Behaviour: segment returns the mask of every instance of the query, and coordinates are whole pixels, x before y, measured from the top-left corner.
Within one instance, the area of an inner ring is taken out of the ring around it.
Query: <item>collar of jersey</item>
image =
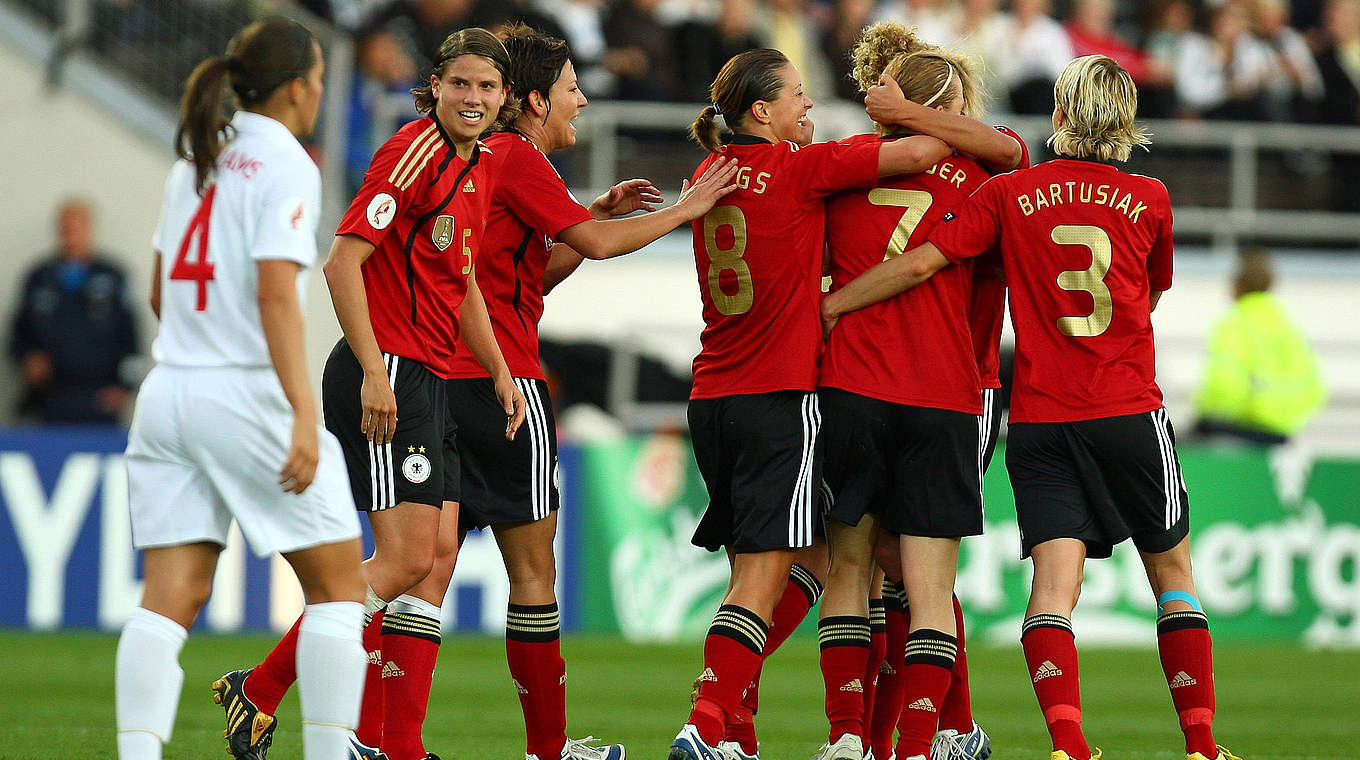
[[[1061,154],[1056,156],[1054,160],[1076,161],[1102,165],[1112,168],[1118,169],[1118,162],[1111,160],[1104,160],[1089,156],[1083,157],[1078,157],[1065,154]]]
[[[456,146],[448,133],[433,111],[427,117],[434,123],[445,145],[448,149],[448,153],[441,167],[441,171],[450,161],[457,157]],[[491,152],[482,141],[482,137],[489,133],[485,133],[476,140],[472,153],[467,162],[468,164],[477,162],[479,152],[486,151],[489,155]]]
[[[727,140],[727,144],[738,145],[750,145],[775,144],[771,141],[752,135],[741,133],[735,133]]]
[[[288,129],[285,125],[273,118],[245,110],[237,110],[233,116],[231,122],[232,127],[239,132],[253,132],[257,133],[274,132],[280,136],[285,136],[292,139],[297,139]]]

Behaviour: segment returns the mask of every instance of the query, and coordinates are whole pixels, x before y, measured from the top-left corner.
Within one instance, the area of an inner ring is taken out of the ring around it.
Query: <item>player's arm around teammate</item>
[[[182,159],[171,172],[155,237],[156,269],[151,301],[162,321],[155,348],[157,364],[141,390],[127,449],[134,544],[145,550],[145,594],[119,640],[116,673],[118,752],[123,760],[157,760],[173,725],[182,679],[177,653],[208,595],[218,556],[234,519],[258,554],[279,551],[292,564],[307,597],[296,655],[302,694],[304,758],[337,758],[347,750],[357,714],[365,661],[359,639],[363,591],[358,534],[338,447],[331,434],[320,430],[303,356],[302,270],[316,259],[314,235],[320,207],[320,173],[296,139],[312,133],[321,101],[323,66],[320,47],[308,30],[294,22],[275,17],[250,25],[230,42],[227,55],[205,60],[192,73],[182,101],[177,150]],[[240,702],[239,682],[218,684],[218,700],[239,719],[227,737],[235,754],[266,750],[273,721]],[[237,111],[229,125],[220,118],[228,85]],[[161,251],[179,250],[168,271],[162,270]]]

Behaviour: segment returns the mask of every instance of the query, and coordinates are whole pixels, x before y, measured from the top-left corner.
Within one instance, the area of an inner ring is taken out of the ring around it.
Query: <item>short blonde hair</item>
[[[1079,157],[1091,157],[1101,160],[1127,161],[1134,146],[1146,146],[1151,142],[1145,128],[1135,125],[1137,106],[1137,90],[1130,75],[1118,62],[1104,55],[1089,55],[1069,61],[1054,84],[1055,105],[1064,112],[1063,122],[1049,139],[1048,144],[1056,153]]]

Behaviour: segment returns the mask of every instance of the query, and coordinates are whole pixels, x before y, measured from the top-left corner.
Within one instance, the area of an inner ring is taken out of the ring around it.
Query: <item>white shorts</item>
[[[318,425],[319,461],[314,481],[302,495],[286,493],[277,481],[291,444],[293,413],[274,371],[268,368],[187,368],[158,366],[150,372],[139,391],[126,454],[133,542],[137,549],[179,545],[207,541],[225,545],[233,517],[256,555],[283,553],[359,537],[359,525],[340,447],[333,435]]]

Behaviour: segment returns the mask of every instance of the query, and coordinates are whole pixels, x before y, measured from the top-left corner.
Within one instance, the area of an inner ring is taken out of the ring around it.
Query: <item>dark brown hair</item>
[[[711,154],[721,151],[720,131],[715,116],[722,115],[728,130],[734,130],[740,126],[752,104],[760,100],[771,101],[777,97],[783,84],[778,71],[790,61],[782,52],[767,47],[745,51],[731,58],[721,69],[710,88],[711,104],[702,110],[690,127],[690,137]]]
[[[504,44],[510,59],[509,79],[512,83],[511,94],[521,109],[527,104],[530,92],[538,91],[546,100],[552,87],[560,77],[563,68],[571,56],[567,42],[542,33],[523,23],[515,23],[503,32]],[[507,129],[521,113],[515,113],[513,118],[506,118],[506,110],[502,108],[502,113],[493,129]]]
[[[198,64],[189,77],[179,108],[180,117],[175,139],[176,154],[195,163],[196,188],[200,194],[205,191],[227,136],[230,109],[239,108],[250,109],[265,103],[278,88],[299,77],[304,77],[316,61],[316,42],[312,33],[296,21],[282,17],[271,17],[250,24],[231,40],[224,55],[207,59]]]
[[[451,33],[441,44],[435,54],[430,74],[440,79],[450,62],[463,55],[475,55],[487,58],[502,76],[504,85],[512,85],[510,57],[500,39],[485,29],[478,27],[470,27]],[[427,79],[422,86],[410,90],[413,97],[415,108],[421,115],[427,115],[433,110],[438,102]],[[501,108],[498,120],[508,113],[511,120],[519,114],[518,101],[512,92]]]

